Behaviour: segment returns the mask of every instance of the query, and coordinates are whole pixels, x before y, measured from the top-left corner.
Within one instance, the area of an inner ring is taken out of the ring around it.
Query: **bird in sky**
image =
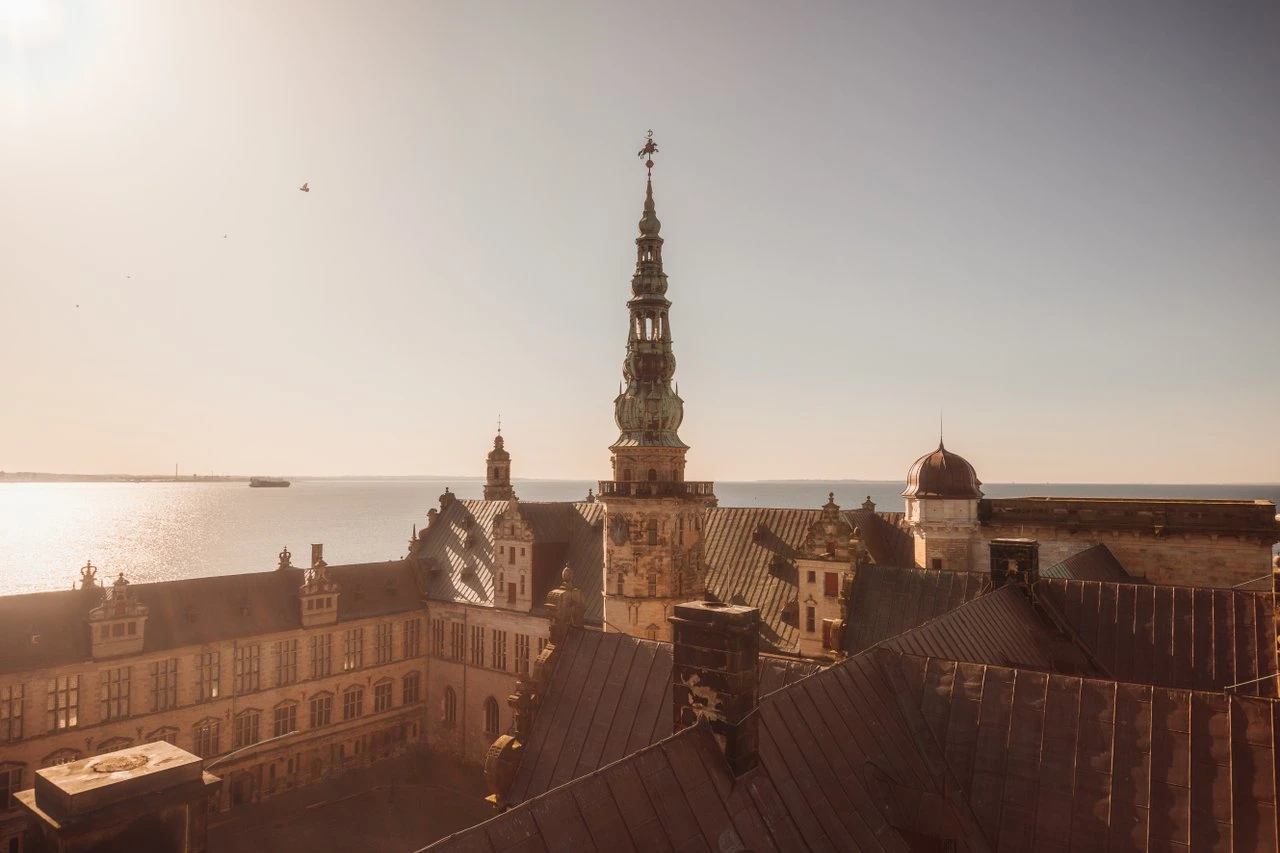
[[[305,192],[310,192],[309,182],[304,182],[299,188],[300,191]]]

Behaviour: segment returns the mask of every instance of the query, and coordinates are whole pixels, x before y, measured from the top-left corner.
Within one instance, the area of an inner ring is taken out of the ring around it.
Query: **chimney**
[[[722,749],[736,777],[758,764],[758,720],[753,714],[757,701],[757,665],[759,642],[759,612],[756,608],[706,601],[694,601],[675,606],[672,622],[674,640],[672,673],[673,731],[678,732],[705,718]]]
[[[994,588],[999,588],[1010,582],[1020,582],[1029,586],[1035,584],[1039,579],[1039,544],[1037,540],[1022,538],[998,538],[990,540],[991,577]]]
[[[311,566],[315,567],[323,563],[323,543],[313,543],[311,546]]]

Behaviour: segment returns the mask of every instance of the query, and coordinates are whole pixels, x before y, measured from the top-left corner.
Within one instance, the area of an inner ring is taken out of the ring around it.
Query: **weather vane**
[[[646,135],[646,139],[644,147],[638,152],[638,156],[645,159],[645,165],[649,176],[651,177],[653,162],[652,155],[658,153],[659,149],[653,138],[653,131],[649,130]]]

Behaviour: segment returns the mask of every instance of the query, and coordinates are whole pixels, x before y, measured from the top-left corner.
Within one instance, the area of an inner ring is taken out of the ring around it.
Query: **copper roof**
[[[1242,684],[1236,691],[1276,697],[1276,643],[1272,593],[1241,590],[1143,585],[1047,579],[1035,585],[1036,600],[1046,613],[1072,632],[1102,670],[1118,680],[1185,689],[1218,690]]]
[[[671,645],[616,633],[574,629],[556,649],[554,674],[543,695],[516,775],[505,799],[519,803],[616,761],[671,734]],[[758,666],[759,694],[764,695],[819,670],[817,663],[761,655]]]
[[[783,652],[795,652],[799,646],[796,618],[783,616],[788,604],[798,599],[798,576],[795,563],[812,525],[821,518],[821,509],[733,508],[708,509],[703,534],[708,590],[724,602],[747,604],[760,610],[763,638],[767,646]],[[853,526],[859,528],[862,541],[876,562],[882,565],[912,565],[913,554],[911,538],[903,526],[902,513],[882,513],[859,509],[840,513]]]
[[[510,502],[503,500],[454,499],[445,503],[437,517],[420,535],[421,542],[412,559],[428,598],[489,606],[493,606],[494,560],[493,530],[495,519],[508,509]],[[536,544],[552,543],[565,545],[563,562],[573,573],[574,584],[583,591],[586,620],[599,625],[603,617],[602,589],[603,537],[600,528],[605,509],[602,503],[542,502],[517,501],[519,511],[529,523]]]
[[[1052,578],[1137,583],[1145,583],[1145,580],[1132,577],[1105,544],[1098,544],[1079,552],[1052,566],[1041,569],[1040,576],[1044,578]]]
[[[859,567],[854,575],[846,622],[845,651],[855,653],[923,624],[981,595],[990,585],[989,574],[982,572],[961,572],[879,566]]]
[[[982,497],[981,484],[972,465],[960,455],[947,450],[941,442],[936,450],[919,458],[908,471],[907,486],[902,495],[906,497],[964,499],[977,499]]]

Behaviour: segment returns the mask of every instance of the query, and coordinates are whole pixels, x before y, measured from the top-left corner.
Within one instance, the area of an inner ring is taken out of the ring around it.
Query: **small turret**
[[[505,450],[504,441],[501,431],[501,425],[499,421],[498,431],[494,439],[493,448],[486,457],[486,483],[483,494],[485,500],[509,500],[513,497],[510,474],[511,460],[509,452]]]

